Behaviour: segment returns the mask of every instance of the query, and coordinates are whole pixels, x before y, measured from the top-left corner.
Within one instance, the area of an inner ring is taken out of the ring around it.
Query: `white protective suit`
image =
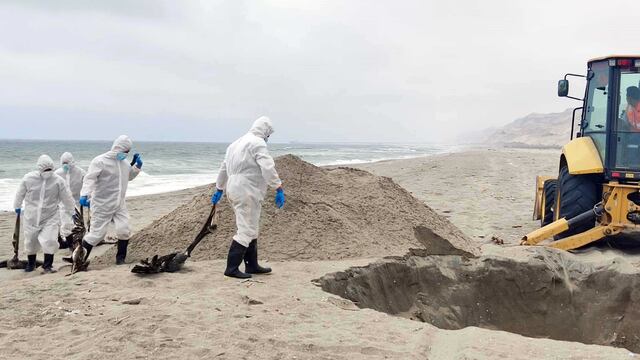
[[[24,244],[26,255],[35,255],[41,246],[44,254],[54,254],[59,246],[57,239],[60,222],[59,206],[62,202],[66,216],[71,216],[74,208],[74,202],[63,179],[53,173],[54,165],[53,161],[48,155],[42,155],[38,160],[37,166],[38,170],[25,175],[20,185],[14,201],[14,208],[23,208],[21,215],[24,233]],[[51,169],[47,173],[52,174],[47,178],[44,174],[46,169]],[[24,208],[21,206],[24,200]]]
[[[225,158],[220,168],[216,183],[217,189],[226,190],[227,197],[231,203],[236,217],[237,234],[232,238],[246,248],[251,241],[258,238],[261,207],[268,186],[275,188],[279,187],[282,183],[275,168],[274,160],[269,154],[265,140],[273,133],[273,126],[268,117],[260,117],[254,123],[249,132],[234,142],[227,148]]]
[[[123,135],[115,140],[110,151],[93,159],[84,178],[81,196],[88,196],[90,200],[91,220],[91,227],[89,233],[85,235],[84,240],[94,246],[104,239],[107,232],[109,223],[114,222],[117,237],[121,240],[128,240],[131,234],[128,211],[126,206],[125,197],[129,181],[133,180],[141,172],[136,166],[132,166],[125,160],[117,160],[116,156],[118,152],[129,152],[132,147],[132,142],[127,136]]]
[[[80,207],[79,202],[80,194],[83,184],[83,179],[86,173],[83,169],[76,165],[72,153],[66,152],[62,154],[60,160],[61,166],[65,163],[69,165],[69,171],[66,173],[62,167],[56,170],[55,174],[63,178],[75,202],[75,206],[79,208]],[[72,217],[67,216],[65,212],[61,210],[60,217],[61,215],[61,223],[60,232],[63,237],[70,235],[74,225]]]

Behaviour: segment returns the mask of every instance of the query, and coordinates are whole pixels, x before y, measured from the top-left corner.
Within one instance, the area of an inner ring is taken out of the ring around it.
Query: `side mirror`
[[[558,85],[557,92],[559,97],[564,97],[568,96],[569,90],[569,81],[567,80],[560,80],[558,81]]]

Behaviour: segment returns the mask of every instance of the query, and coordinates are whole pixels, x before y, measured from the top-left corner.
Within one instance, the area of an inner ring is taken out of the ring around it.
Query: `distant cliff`
[[[469,134],[465,137],[468,142],[496,145],[511,147],[559,148],[568,142],[570,137],[572,113],[573,109],[568,109],[563,112],[559,113],[540,114],[534,113],[518,119],[502,127],[489,129],[473,134],[473,141],[469,136]],[[576,115],[576,132],[578,126],[580,114],[579,111]]]

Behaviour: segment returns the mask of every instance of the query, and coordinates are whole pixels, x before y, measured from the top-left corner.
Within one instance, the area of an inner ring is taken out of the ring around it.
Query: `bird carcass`
[[[216,213],[216,206],[213,205],[210,213],[202,228],[193,241],[185,251],[172,253],[163,256],[155,255],[150,259],[148,258],[140,261],[140,264],[133,267],[131,272],[139,274],[153,274],[163,272],[175,272],[180,270],[194,249],[205,236],[213,232],[217,229],[218,217]]]

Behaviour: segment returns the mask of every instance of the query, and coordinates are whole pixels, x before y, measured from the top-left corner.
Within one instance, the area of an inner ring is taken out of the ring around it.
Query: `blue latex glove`
[[[276,206],[280,209],[283,208],[283,207],[285,203],[285,195],[283,190],[282,187],[281,187],[276,190],[275,201]]]
[[[16,214],[19,215],[21,214],[21,208],[16,208],[15,211]]]
[[[80,200],[79,201],[80,205],[86,207],[90,208],[90,201],[87,196],[81,196]]]
[[[143,165],[143,162],[140,154],[136,153],[133,158],[133,162],[138,169],[141,169]]]
[[[217,189],[217,190],[213,195],[211,199],[211,203],[214,205],[215,205],[219,202],[223,195],[223,190]]]

